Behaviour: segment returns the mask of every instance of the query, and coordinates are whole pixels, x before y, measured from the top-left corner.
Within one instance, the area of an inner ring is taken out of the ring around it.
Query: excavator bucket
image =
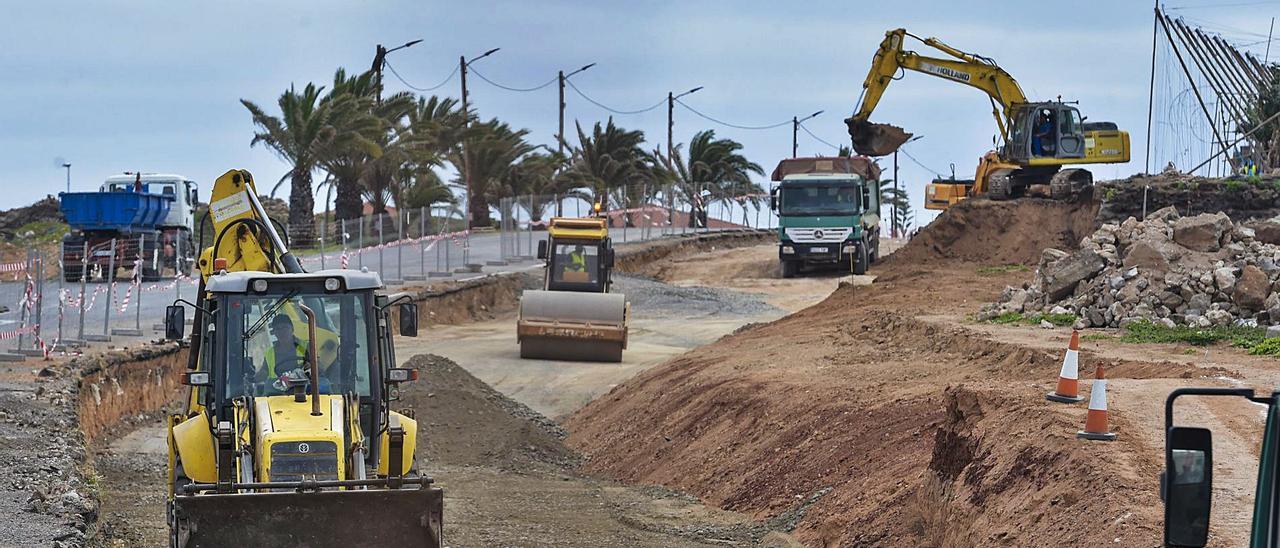
[[[438,548],[442,546],[442,522],[443,494],[439,487],[420,488],[230,494],[207,494],[175,497],[171,511],[171,545],[180,548],[243,546],[274,546],[342,547],[361,546],[412,546]]]
[[[911,138],[912,134],[899,127],[888,124],[878,124],[863,120],[848,119],[847,123],[852,142],[853,149],[857,154],[874,157],[886,156],[894,152]]]
[[[520,316],[517,327],[521,358],[529,358],[586,361],[620,362],[627,337],[627,307],[624,295],[615,293],[594,293],[530,290],[525,291],[521,299]]]

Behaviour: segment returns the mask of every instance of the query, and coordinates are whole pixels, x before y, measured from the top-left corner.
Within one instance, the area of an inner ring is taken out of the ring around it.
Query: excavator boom
[[[1027,99],[1015,79],[989,58],[964,52],[948,45],[935,38],[920,39],[901,28],[888,31],[874,57],[868,74],[863,85],[863,93],[859,110],[846,120],[855,151],[866,156],[884,156],[896,150],[910,138],[911,134],[896,126],[871,123],[869,119],[888,86],[902,70],[912,70],[977,88],[990,96],[993,108],[993,115],[1003,137],[1008,138],[1008,129],[1005,122],[1014,105],[1025,103]],[[927,57],[905,49],[903,42],[908,37],[915,38],[955,59]]]

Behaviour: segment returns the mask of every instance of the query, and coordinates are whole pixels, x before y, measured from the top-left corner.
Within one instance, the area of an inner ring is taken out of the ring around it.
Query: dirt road
[[[1056,378],[1069,330],[975,324],[967,318],[1008,285],[1020,284],[1030,273],[996,266],[1034,262],[1044,247],[1073,247],[1094,214],[1090,207],[1029,200],[1003,203],[977,202],[958,209],[954,218],[977,229],[937,222],[877,270],[875,285],[840,288],[826,301],[771,323],[747,329],[680,356],[623,383],[567,419],[570,446],[588,455],[587,470],[631,483],[654,483],[693,493],[705,501],[760,518],[776,515],[794,499],[822,493],[794,532],[801,541],[814,545],[1115,545],[1158,545],[1163,520],[1157,479],[1162,463],[1164,396],[1175,386],[1241,382],[1274,385],[1276,368],[1220,346],[1193,357],[1174,347],[1138,347],[1105,341],[1087,346],[1081,368],[1086,393],[1094,364],[1106,362],[1110,381],[1111,429],[1120,435],[1115,443],[1088,443],[1074,437],[1084,422],[1085,406],[1053,405],[1043,400]],[[1214,403],[1187,407],[1188,421],[1213,426],[1225,472],[1215,487],[1214,545],[1240,545],[1246,539],[1259,418],[1255,407]]]
[[[775,547],[794,544],[786,534],[813,501],[799,498],[770,520],[704,505],[698,499],[665,489],[628,486],[577,474],[578,458],[555,437],[538,434],[540,414],[555,417],[566,415],[639,372],[752,323],[767,322],[820,300],[842,281],[838,275],[784,280],[738,276],[734,282],[708,276],[714,269],[682,274],[679,285],[620,275],[615,288],[626,293],[633,306],[632,343],[620,365],[519,359],[514,336],[514,319],[509,314],[490,321],[462,325],[431,327],[418,339],[397,339],[397,355],[402,364],[417,355],[434,354],[450,359],[423,364],[424,380],[407,389],[399,405],[414,408],[426,431],[419,454],[425,456],[424,471],[436,478],[446,493],[446,538],[451,546],[691,546],[764,543]],[[163,509],[165,451],[162,426],[155,418],[98,451],[96,459],[103,482],[103,533],[97,543],[106,546],[158,546],[166,542]],[[716,251],[709,263],[749,263],[777,252],[773,245]],[[699,283],[718,283],[760,293],[701,287]],[[843,279],[856,284],[870,283],[870,276]],[[512,411],[507,400],[533,409]],[[687,265],[706,265],[700,261],[683,261]]]

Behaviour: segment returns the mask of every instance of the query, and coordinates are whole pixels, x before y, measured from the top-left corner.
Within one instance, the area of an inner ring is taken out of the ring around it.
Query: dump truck
[[[418,427],[410,413],[391,410],[398,384],[417,379],[417,370],[397,368],[391,328],[398,323],[400,336],[416,336],[418,311],[408,294],[385,295],[379,274],[365,270],[304,271],[264,212],[248,171],[232,170],[216,180],[210,201],[215,242],[200,253],[198,291],[194,302],[179,301],[165,310],[166,339],[183,339],[186,305],[194,310],[188,364],[181,380],[189,389],[184,410],[169,417],[167,513],[171,546],[192,548],[214,546],[442,546],[443,492],[414,465]]]
[[[611,278],[615,256],[604,218],[560,218],[550,220],[546,239],[538,242],[537,258],[546,260],[542,290],[526,290],[521,296],[517,330],[517,340],[522,358],[532,358],[585,361],[620,362],[627,343],[629,319],[629,306],[624,295],[611,292]]]
[[[841,269],[862,275],[879,256],[880,193],[878,184],[880,169],[873,159],[861,156],[849,157],[823,157],[783,159],[773,171],[771,179],[778,184],[771,189],[770,206],[778,215],[779,263],[782,277],[790,278],[803,271],[815,269]]]
[[[62,257],[65,281],[76,282],[85,274],[92,280],[113,280],[118,269],[131,270],[138,267],[141,278],[147,281],[159,280],[166,272],[184,276],[190,274],[196,253],[192,235],[195,207],[198,197],[198,185],[188,177],[174,174],[127,173],[108,178],[97,192],[65,192],[59,194],[61,210],[72,230],[62,240]]]
[[[975,88],[987,94],[1002,144],[980,157],[973,181],[935,181],[926,187],[926,209],[943,210],[971,196],[983,195],[997,201],[1037,194],[1059,200],[1074,200],[1092,193],[1093,178],[1090,171],[1075,166],[1086,164],[1125,163],[1130,159],[1130,136],[1113,122],[1087,122],[1075,105],[1059,100],[1030,102],[1016,80],[990,57],[958,50],[936,38],[921,38],[900,28],[888,31],[873,57],[857,110],[846,122],[855,153],[876,157],[891,154],[910,139],[911,134],[896,126],[871,122],[870,117],[890,83],[902,79],[904,71],[912,71]],[[941,52],[948,57],[931,57],[906,49],[906,40],[910,38]]]

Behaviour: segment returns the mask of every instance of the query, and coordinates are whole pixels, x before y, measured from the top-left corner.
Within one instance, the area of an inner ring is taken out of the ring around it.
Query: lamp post
[[[65,168],[66,172],[66,192],[70,193],[71,171],[71,167],[73,165],[69,162],[64,162],[61,167]]]
[[[465,229],[463,257],[464,266],[468,264],[469,256],[469,241],[472,218],[471,205],[472,186],[471,181],[471,171],[469,165],[469,152],[466,145],[470,121],[467,88],[467,67],[472,63],[488,56],[500,50],[500,48],[493,48],[468,61],[465,56],[460,56],[461,96],[462,109],[464,117],[464,134],[460,145],[463,163],[463,176],[465,188],[464,197]]]
[[[423,41],[422,39],[417,39],[391,49],[386,48],[379,43],[376,47],[375,57],[371,69],[376,75],[377,82],[376,83],[375,98],[379,103],[381,99],[383,70],[385,66],[385,58],[389,53],[412,46]]]
[[[668,92],[668,122],[667,126],[668,132],[668,153],[670,158],[674,158],[673,127],[673,123],[674,103],[676,99],[703,89],[704,87],[700,86],[691,89],[675,96],[672,92]]]
[[[565,100],[565,84],[567,79],[594,66],[597,63],[591,63],[567,74],[560,70],[558,74],[559,92],[559,101],[558,105],[559,113],[559,130],[557,135],[558,143],[558,151],[563,157],[563,151],[565,139],[564,136],[564,114],[566,105]]]
[[[792,157],[797,158],[797,146],[798,130],[800,123],[813,118],[823,113],[822,109],[806,117],[805,118],[799,119],[793,116],[793,136]]]

